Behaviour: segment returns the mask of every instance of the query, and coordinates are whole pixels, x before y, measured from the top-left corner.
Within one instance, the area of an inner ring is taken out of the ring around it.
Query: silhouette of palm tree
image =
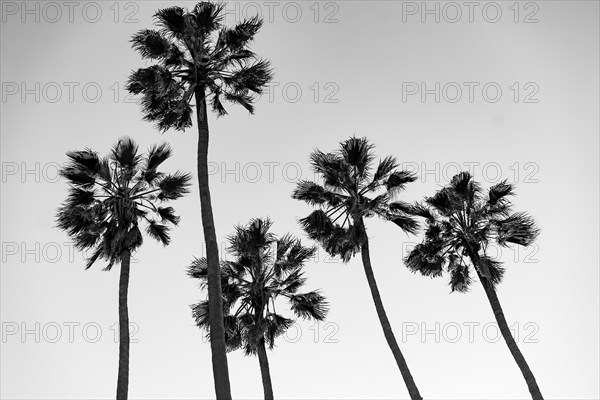
[[[372,153],[373,146],[364,138],[353,137],[340,143],[340,149],[334,153],[324,153],[318,150],[314,151],[310,157],[313,168],[324,179],[324,186],[308,181],[300,181],[291,197],[320,208],[299,221],[311,239],[318,241],[330,255],[341,257],[344,262],[348,262],[350,258],[360,251],[365,272],[377,313],[387,342],[394,356],[412,400],[421,399],[418,389],[398,345],[383,305],[370,260],[369,243],[363,219],[376,216],[393,222],[406,232],[415,233],[419,224],[407,213],[411,206],[401,201],[392,201],[395,195],[404,188],[406,184],[416,179],[410,172],[398,170],[395,158],[389,156],[380,161],[376,168],[372,173],[374,157]],[[382,193],[371,198],[367,196],[379,192],[383,189]]]
[[[102,158],[90,149],[68,152],[69,163],[59,172],[70,184],[68,197],[57,211],[57,226],[68,233],[79,251],[93,250],[92,256],[87,259],[86,269],[90,268],[99,258],[109,261],[104,270],[110,270],[115,263],[121,262],[119,289],[119,363],[116,399],[128,399],[129,348],[129,324],[127,302],[131,252],[142,246],[143,238],[139,223],[146,223],[145,233],[166,246],[170,243],[169,226],[178,224],[179,220],[172,207],[164,207],[158,204],[179,198],[189,192],[191,176],[182,172],[166,175],[158,170],[161,164],[171,156],[171,150],[167,144],[152,147],[146,156],[138,155],[138,147],[131,138],[123,138],[113,147],[109,156]]]
[[[502,246],[506,246],[511,243],[528,247],[540,233],[533,220],[528,214],[521,212],[511,213],[511,202],[506,198],[514,193],[513,186],[504,181],[492,186],[485,195],[479,184],[473,180],[469,172],[461,172],[453,177],[449,184],[437,192],[434,196],[426,198],[424,203],[417,204],[414,208],[414,214],[426,218],[426,228],[423,242],[417,245],[405,259],[406,266],[411,270],[432,277],[441,276],[445,269],[450,275],[450,286],[452,291],[467,292],[472,282],[469,264],[475,272],[484,288],[500,330],[517,364],[521,370],[533,399],[537,400],[543,398],[534,376],[512,336],[497,296],[495,288],[502,280],[504,269],[500,263],[487,255],[486,250],[490,243],[495,242]]]
[[[302,246],[299,240],[288,234],[280,238],[269,232],[272,222],[268,219],[253,219],[245,226],[235,227],[235,233],[229,237],[229,252],[235,256],[235,261],[221,261],[221,282],[224,298],[224,320],[226,344],[229,351],[243,348],[246,355],[257,355],[261,372],[265,399],[269,400],[274,399],[266,347],[273,349],[275,345],[275,339],[286,332],[295,321],[278,314],[275,308],[275,302],[280,298],[287,300],[290,308],[297,317],[320,321],[324,319],[328,311],[326,299],[317,291],[298,293],[306,281],[302,270],[304,265],[315,253],[315,248]],[[203,301],[192,306],[194,317],[198,326],[205,329],[208,327],[209,301]],[[207,260],[202,258],[194,260],[188,271],[189,276],[200,279],[206,286],[207,274]]]
[[[254,94],[261,94],[264,87],[271,79],[272,74],[268,61],[258,59],[247,47],[263,24],[259,17],[247,19],[230,28],[223,26],[225,3],[216,4],[202,1],[190,11],[179,7],[170,7],[158,10],[154,16],[160,30],[141,30],[132,37],[133,48],[139,51],[142,57],[157,62],[149,67],[139,69],[131,74],[127,87],[129,92],[142,95],[141,105],[145,120],[154,122],[162,132],[172,128],[183,131],[192,125],[192,108],[190,104],[193,97],[195,102],[199,139],[197,153],[197,164],[202,220],[209,268],[208,283],[209,300],[214,311],[210,318],[212,360],[216,394],[219,399],[227,400],[231,398],[224,334],[219,273],[219,258],[209,186],[208,165],[209,129],[207,111],[207,100],[219,117],[227,114],[222,102],[224,100],[241,105],[253,114]]]

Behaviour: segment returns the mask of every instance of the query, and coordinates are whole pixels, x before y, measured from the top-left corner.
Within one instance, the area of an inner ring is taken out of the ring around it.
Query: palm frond
[[[149,220],[148,225],[146,229],[147,234],[164,245],[166,246],[170,243],[169,228],[168,226],[159,223],[153,220]]]
[[[139,52],[142,58],[155,59],[167,58],[170,55],[169,51],[172,45],[170,41],[165,37],[164,33],[154,30],[145,29],[137,32],[130,41],[132,44],[132,48]]]
[[[253,103],[256,99],[250,95],[247,91],[243,91],[233,92],[227,90],[223,93],[226,100],[234,104],[240,105],[246,109],[250,114],[254,114],[254,108]]]
[[[332,233],[334,229],[334,225],[330,219],[323,210],[315,210],[310,214],[306,217],[299,220],[301,226],[311,239],[319,241],[328,238]]]
[[[177,38],[181,38],[184,34],[186,29],[186,22],[184,16],[185,13],[183,8],[175,6],[173,7],[169,7],[162,9],[160,9],[153,15],[158,25],[163,27],[163,33],[172,35]]]
[[[170,223],[177,226],[180,220],[180,217],[174,214],[174,211],[173,207],[157,207],[157,212],[160,216],[161,218],[161,222],[165,222]]]
[[[285,333],[293,324],[294,320],[286,318],[280,315],[274,313],[270,313],[266,315],[267,326],[264,333],[264,338],[267,345],[269,349],[273,349],[275,344],[275,339]]]
[[[293,294],[297,292],[299,288],[305,284],[306,280],[303,273],[301,269],[297,268],[290,273],[286,278],[281,281],[277,282],[278,290],[285,294]]]
[[[461,263],[457,255],[452,254],[448,256],[449,260],[448,271],[450,274],[450,278],[449,283],[452,292],[466,293],[469,289],[473,279],[470,278],[468,266]]]
[[[513,243],[524,246],[528,246],[535,241],[540,232],[531,216],[524,212],[517,212],[505,219],[501,220],[495,222],[495,226],[497,235],[497,241],[500,245],[505,246],[509,243]]]
[[[532,217],[528,214],[524,212],[517,212],[505,219],[495,222],[497,241],[501,246],[505,246],[509,243],[514,243],[523,246],[528,246],[536,240],[540,233],[540,231]]]
[[[467,197],[469,193],[469,187],[472,182],[472,177],[468,171],[462,171],[454,176],[451,180],[449,186],[455,193],[459,195],[463,198]]]
[[[228,114],[226,109],[225,108],[222,103],[221,98],[222,93],[223,93],[219,87],[215,85],[215,88],[213,88],[213,96],[211,100],[210,99],[210,104],[213,111],[216,112],[218,117],[220,117],[224,116]]]
[[[497,204],[501,200],[510,195],[514,195],[514,188],[512,184],[507,183],[507,180],[504,180],[493,186],[490,188],[488,194],[488,205],[493,206]]]
[[[434,196],[425,198],[425,203],[432,207],[441,213],[442,215],[447,216],[455,212],[462,210],[462,204],[453,194],[449,189],[443,188],[437,192]]]
[[[193,20],[192,26],[199,37],[204,38],[212,32],[221,28],[224,19],[224,15],[222,12],[224,8],[224,3],[213,3],[209,1],[202,1],[197,3],[193,10],[188,14]]]
[[[399,227],[405,232],[411,234],[416,234],[419,230],[420,227],[418,221],[411,217],[407,215],[403,215],[396,213],[390,213],[386,215],[386,219],[387,219],[395,224]]]
[[[360,138],[352,137],[340,143],[340,153],[344,160],[351,166],[356,168],[360,177],[364,178],[370,167],[370,165],[374,158],[372,151],[374,147],[373,145],[369,143],[366,137]]]
[[[485,255],[479,257],[479,262],[476,266],[483,277],[494,286],[498,285],[502,280],[505,270],[501,263]]]
[[[292,311],[300,318],[307,319],[323,320],[328,312],[328,304],[324,297],[317,291],[312,291],[307,293],[290,296],[289,300]]]
[[[261,59],[256,61],[251,64],[242,66],[242,67],[232,72],[231,75],[222,77],[224,83],[233,89],[229,92],[238,93],[248,90],[257,94],[262,94],[264,87],[272,80],[273,72],[269,61]]]
[[[67,156],[70,160],[70,168],[76,169],[94,176],[99,173],[101,166],[101,162],[98,154],[89,149],[86,149],[82,151],[73,151],[67,152]]]
[[[84,190],[93,188],[96,183],[95,175],[91,174],[87,171],[71,166],[66,166],[68,167],[61,168],[59,172],[60,176],[68,180],[71,185],[78,187]]]
[[[72,186],[69,191],[69,194],[67,199],[67,203],[70,207],[85,206],[89,206],[94,203],[95,197],[95,190],[84,189],[79,187]]]
[[[394,171],[398,166],[396,158],[391,156],[388,156],[381,160],[380,161],[372,179],[372,185],[378,185],[378,182],[386,177]]]
[[[390,174],[388,179],[386,183],[386,188],[388,192],[392,193],[400,191],[404,189],[407,183],[413,182],[418,178],[412,172],[406,171],[396,171]]]
[[[435,220],[435,216],[427,206],[421,203],[415,203],[412,207],[409,213],[413,215],[422,217],[426,219],[428,223],[433,223]]]
[[[333,230],[330,236],[320,241],[326,252],[332,256],[339,256],[343,262],[346,263],[359,252],[364,241],[364,237],[365,233],[354,225],[350,225],[347,229],[337,226]]]
[[[104,255],[104,249],[101,243],[94,251],[92,255],[86,260],[86,265],[85,270],[89,269],[96,261]]]
[[[192,317],[194,318],[196,325],[200,328],[206,329],[209,325],[208,326],[209,320],[209,305],[208,300],[204,300],[191,306],[192,312]]]
[[[163,177],[157,185],[160,190],[157,198],[162,201],[167,200],[174,200],[179,198],[190,192],[191,180],[192,179],[191,174],[178,171],[174,174],[171,174]]]
[[[134,142],[132,138],[128,137],[122,137],[118,142],[111,150],[111,159],[117,163],[121,167],[127,169],[132,169],[136,167],[139,163],[142,157],[137,154],[139,146]]]
[[[225,28],[220,30],[216,46],[218,48],[226,48],[229,50],[234,52],[244,47],[251,41],[262,26],[263,22],[261,18],[257,16],[255,16],[239,23],[231,28]]]
[[[155,145],[149,149],[148,154],[146,158],[146,170],[155,170],[164,162],[171,157],[172,153],[171,147],[167,143],[163,143],[159,145]]]
[[[444,259],[437,254],[438,250],[427,244],[417,244],[405,259],[404,262],[407,267],[414,273],[419,272],[424,276],[435,277],[442,276]]]
[[[339,205],[342,201],[341,197],[337,194],[328,190],[313,182],[302,180],[297,185],[295,190],[293,191],[292,198],[304,201],[311,205],[322,205],[326,204],[334,207]]]
[[[187,274],[191,277],[196,279],[205,280],[209,279],[207,278],[208,270],[208,266],[207,259],[204,257],[199,259],[195,257],[189,266],[188,265]]]
[[[140,247],[143,243],[143,237],[137,225],[134,225],[128,232],[126,237],[123,242],[123,247],[132,250]]]
[[[323,177],[326,188],[334,188],[344,190],[346,190],[354,187],[348,166],[342,158],[332,153],[324,153],[317,149],[310,154],[310,163],[314,171]]]

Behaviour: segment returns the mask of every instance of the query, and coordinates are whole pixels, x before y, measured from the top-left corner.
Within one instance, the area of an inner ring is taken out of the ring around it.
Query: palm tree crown
[[[88,258],[86,268],[90,268],[98,258],[108,260],[107,271],[120,260],[124,250],[134,251],[143,243],[143,237],[138,225],[141,220],[147,222],[146,233],[166,246],[170,241],[170,225],[177,225],[179,220],[172,207],[164,207],[157,204],[179,198],[189,192],[191,175],[179,171],[174,174],[165,174],[158,171],[159,166],[171,156],[171,148],[165,144],[152,147],[146,156],[138,154],[138,146],[131,138],[123,138],[113,147],[109,156],[102,158],[90,149],[68,152],[69,164],[60,171],[62,177],[66,178],[70,185],[68,197],[58,210],[57,217],[57,226],[69,234],[79,250],[93,250],[92,256]]]
[[[317,149],[310,155],[311,166],[323,179],[324,185],[308,181],[300,181],[293,193],[292,197],[319,208],[299,221],[311,239],[318,241],[331,256],[340,256],[345,263],[359,251],[366,235],[362,221],[363,217],[368,218],[375,215],[393,222],[408,233],[414,233],[418,228],[418,224],[409,213],[411,209],[410,205],[401,201],[393,201],[396,194],[404,189],[406,184],[417,179],[412,173],[398,169],[397,160],[391,156],[384,157],[374,169],[373,145],[369,144],[366,138],[352,137],[340,143],[338,152],[324,153]]]
[[[252,113],[255,94],[261,94],[264,86],[271,80],[272,74],[269,62],[258,58],[247,46],[262,25],[262,19],[255,17],[247,19],[230,28],[223,26],[225,3],[216,4],[202,1],[190,11],[176,6],[159,10],[153,15],[160,30],[141,30],[132,37],[132,46],[142,57],[157,62],[146,68],[141,68],[130,75],[127,88],[132,94],[142,94],[142,107],[146,120],[155,122],[160,130],[165,131],[171,128],[182,130],[191,126],[191,100],[198,88],[205,99],[212,94],[210,105],[219,117],[228,113],[222,103],[223,99],[242,106]]]
[[[256,355],[261,338],[270,349],[274,348],[276,338],[284,333],[295,321],[278,314],[275,308],[278,299],[287,300],[290,308],[296,316],[305,319],[324,320],[328,310],[328,303],[318,290],[303,293],[299,293],[306,280],[302,270],[304,265],[315,253],[315,247],[304,247],[299,240],[288,234],[280,238],[269,232],[272,222],[268,219],[253,219],[245,226],[237,226],[233,235],[228,238],[229,243],[228,252],[234,256],[235,261],[221,261],[221,282],[223,293],[225,335],[228,352],[242,347],[246,355]],[[192,305],[193,315],[198,326],[208,330],[208,300]],[[194,260],[188,270],[189,276],[199,279],[206,285],[207,277],[207,260],[203,258]]]
[[[426,228],[423,242],[417,245],[405,259],[406,266],[411,270],[432,277],[441,276],[445,268],[450,275],[449,283],[452,291],[467,292],[473,280],[469,271],[470,264],[480,276],[494,287],[502,280],[504,269],[499,261],[493,259],[486,254],[486,249],[490,243],[495,242],[502,246],[506,246],[512,243],[524,246],[531,245],[540,232],[530,215],[523,212],[511,213],[511,202],[506,198],[514,194],[514,187],[505,180],[489,188],[485,195],[479,184],[473,180],[469,172],[461,172],[452,178],[451,182],[431,197],[426,198],[424,203],[417,204],[414,208],[414,213],[426,218]]]
[[[412,209],[409,204],[399,201],[392,201],[396,194],[404,188],[407,183],[414,181],[417,177],[406,171],[398,170],[395,158],[389,156],[379,161],[377,167],[373,170],[373,145],[369,144],[366,138],[352,137],[340,143],[340,148],[334,153],[324,153],[315,149],[310,158],[313,168],[324,180],[323,186],[313,182],[305,181],[299,182],[291,197],[320,207],[299,222],[312,240],[318,241],[331,256],[339,256],[346,264],[359,250],[374,305],[385,337],[412,399],[421,400],[421,396],[395,337],[381,298],[370,259],[369,243],[363,219],[376,215],[394,223],[406,232],[414,233],[418,228],[418,224],[409,213]]]

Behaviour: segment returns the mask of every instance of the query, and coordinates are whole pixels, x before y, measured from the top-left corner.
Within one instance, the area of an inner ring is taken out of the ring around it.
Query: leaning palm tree
[[[287,300],[290,308],[297,317],[320,321],[325,318],[328,308],[325,298],[317,291],[299,293],[306,280],[302,270],[305,262],[315,254],[316,249],[312,247],[304,247],[299,240],[288,234],[280,238],[269,232],[272,222],[268,219],[253,219],[245,226],[235,227],[235,233],[229,237],[229,252],[235,257],[235,261],[221,261],[221,277],[224,299],[223,305],[226,343],[228,351],[242,348],[245,354],[258,356],[264,391],[264,398],[270,400],[274,399],[266,347],[273,349],[275,345],[275,339],[286,331],[296,321],[278,314],[274,306],[278,299]],[[198,327],[208,329],[209,301],[203,301],[192,306],[193,314]],[[189,276],[200,279],[206,286],[207,274],[207,260],[203,258],[194,260],[188,270]]]
[[[127,399],[129,375],[129,323],[127,301],[131,253],[142,245],[143,239],[139,224],[146,224],[145,233],[166,246],[170,241],[170,225],[178,225],[179,219],[172,207],[162,207],[161,203],[179,198],[189,192],[191,175],[179,171],[174,174],[164,174],[158,170],[161,164],[171,156],[171,149],[165,144],[152,147],[146,156],[138,154],[138,146],[129,138],[123,138],[113,147],[109,156],[102,158],[90,149],[68,152],[69,163],[60,171],[61,176],[67,179],[70,185],[68,197],[57,211],[57,226],[68,233],[79,251],[94,250],[87,260],[86,269],[90,268],[99,258],[109,261],[104,270],[110,270],[115,263],[121,263],[119,287],[119,361],[116,399]]]
[[[223,27],[225,3],[200,2],[191,11],[180,7],[170,7],[157,11],[154,16],[160,30],[141,30],[131,38],[132,46],[145,58],[155,62],[151,66],[139,69],[130,75],[127,88],[130,93],[142,95],[141,105],[145,120],[156,123],[157,128],[163,132],[171,128],[182,131],[192,125],[192,99],[195,103],[198,133],[197,164],[202,222],[207,250],[208,268],[208,290],[213,312],[210,318],[212,360],[216,394],[219,399],[231,398],[224,338],[218,249],[212,210],[207,166],[208,158],[209,130],[207,110],[207,101],[217,116],[227,115],[223,100],[240,105],[253,114],[255,94],[261,94],[265,86],[271,79],[272,74],[269,62],[259,58],[247,48],[262,25],[262,19],[255,17],[245,20],[230,28]]]
[[[514,194],[513,186],[504,181],[492,186],[485,195],[479,184],[474,181],[468,172],[461,172],[452,178],[449,184],[438,191],[434,196],[426,198],[424,203],[417,204],[414,208],[414,213],[425,218],[427,222],[423,242],[415,246],[405,259],[406,266],[411,270],[432,277],[441,276],[445,269],[451,277],[449,282],[452,292],[467,292],[472,282],[470,265],[484,288],[500,330],[516,362],[521,370],[533,399],[543,399],[534,376],[517,345],[510,331],[496,293],[496,287],[502,280],[504,269],[500,263],[487,255],[486,250],[490,243],[495,242],[501,246],[512,244],[529,246],[540,233],[532,218],[524,212],[511,213],[511,202],[506,198]]]
[[[395,158],[389,156],[380,161],[373,171],[373,146],[364,138],[352,137],[340,144],[340,149],[332,153],[326,153],[316,150],[310,156],[312,167],[323,179],[324,186],[308,181],[299,182],[292,197],[319,208],[299,221],[310,238],[319,242],[330,255],[341,257],[343,262],[347,262],[360,250],[366,276],[378,316],[385,336],[412,399],[421,399],[418,389],[399,347],[386,314],[372,268],[369,250],[369,243],[363,219],[376,216],[395,223],[406,232],[413,233],[418,229],[418,224],[408,213],[410,205],[400,201],[393,201],[397,193],[403,189],[407,183],[414,181],[416,177],[407,171],[399,170]]]

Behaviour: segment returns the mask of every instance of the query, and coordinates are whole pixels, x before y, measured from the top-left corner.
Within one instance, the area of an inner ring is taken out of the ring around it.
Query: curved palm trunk
[[[213,373],[216,395],[217,399],[230,400],[231,396],[225,342],[223,315],[222,296],[218,250],[209,188],[208,169],[208,157],[209,132],[204,88],[196,87],[195,94],[199,138],[197,154],[197,163],[202,223],[207,252],[208,273],[209,318]]]
[[[117,388],[116,396],[117,400],[126,400],[128,396],[129,368],[129,353],[130,345],[129,324],[127,300],[128,296],[128,287],[130,272],[130,258],[131,254],[129,250],[124,250],[121,255],[121,268],[119,284],[119,362]]]
[[[493,311],[494,315],[499,327],[501,333],[512,355],[520,369],[524,377],[533,400],[544,400],[534,376],[516,343],[511,333],[508,325],[495,290],[491,284],[477,271],[478,276],[483,286]]]
[[[363,231],[364,237],[361,253],[364,269],[375,306],[385,337],[399,368],[410,396],[412,400],[422,400],[421,396],[401,351],[398,345],[384,308],[371,265],[368,239],[365,232],[363,221],[358,221]]]
[[[258,356],[260,367],[263,386],[264,392],[264,400],[272,400],[274,399],[269,366],[264,339],[261,339],[257,346]]]

